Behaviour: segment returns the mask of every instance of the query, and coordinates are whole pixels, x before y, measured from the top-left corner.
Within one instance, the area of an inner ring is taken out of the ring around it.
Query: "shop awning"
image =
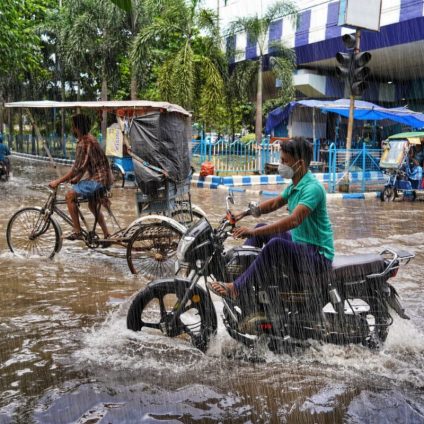
[[[412,111],[405,107],[391,108],[385,108],[369,102],[356,100],[355,105],[354,120],[389,120],[410,126],[415,129],[424,128],[424,114]],[[272,129],[283,123],[287,123],[292,110],[297,107],[317,108],[324,112],[332,112],[348,118],[350,101],[349,99],[341,99],[333,101],[309,100],[304,100],[291,102],[283,108],[280,107],[270,112],[268,115],[266,123],[266,132],[270,133]]]

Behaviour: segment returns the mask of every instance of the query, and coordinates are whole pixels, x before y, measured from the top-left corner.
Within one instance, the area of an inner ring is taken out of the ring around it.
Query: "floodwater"
[[[228,353],[237,348],[221,325],[209,351],[204,356],[183,339],[171,339],[150,333],[134,333],[126,329],[126,313],[133,295],[148,284],[144,279],[131,275],[124,260],[86,249],[79,243],[65,242],[60,254],[52,260],[22,260],[9,253],[5,238],[7,221],[14,211],[26,205],[41,205],[47,196],[46,183],[56,175],[48,165],[15,160],[13,179],[0,187],[0,423],[200,423],[424,423],[424,202],[381,203],[376,200],[331,201],[329,208],[335,231],[336,249],[339,254],[378,252],[387,245],[414,251],[417,256],[408,266],[401,269],[394,282],[411,321],[405,321],[396,316],[385,345],[377,353],[358,346],[335,346],[316,343],[298,356],[265,354],[265,363],[253,363],[229,358]],[[216,223],[224,210],[225,192],[193,189],[193,201],[205,209]],[[135,216],[134,191],[130,189],[115,189],[112,201],[118,220],[127,225]],[[236,201],[241,209],[251,198],[236,193]]]

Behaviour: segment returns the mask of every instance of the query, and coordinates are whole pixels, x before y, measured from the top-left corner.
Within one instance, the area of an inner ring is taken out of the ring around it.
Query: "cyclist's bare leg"
[[[81,233],[81,228],[78,213],[78,209],[76,201],[77,201],[77,195],[75,191],[71,190],[66,193],[65,199],[67,204],[68,210],[72,220],[74,232],[77,233]]]
[[[101,210],[100,204],[103,203],[102,200],[94,199],[89,199],[88,204],[90,210],[95,217],[97,212],[98,216],[97,214],[97,220],[103,232],[104,236],[104,238],[108,238],[110,235],[104,216]]]

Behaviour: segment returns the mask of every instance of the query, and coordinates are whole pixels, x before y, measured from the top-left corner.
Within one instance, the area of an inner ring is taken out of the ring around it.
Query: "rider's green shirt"
[[[324,188],[321,184],[309,170],[296,185],[291,184],[282,192],[282,197],[287,201],[290,215],[298,205],[305,205],[311,212],[299,226],[291,230],[292,238],[294,242],[306,243],[318,246],[320,253],[324,255],[327,259],[332,260],[334,256],[334,252],[333,233],[330,220],[327,212],[326,201],[326,193]]]

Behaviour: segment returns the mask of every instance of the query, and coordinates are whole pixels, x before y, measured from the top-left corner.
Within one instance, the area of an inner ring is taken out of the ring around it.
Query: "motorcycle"
[[[0,161],[0,181],[7,181],[9,177],[9,173],[8,168],[6,163],[2,161]]]
[[[376,349],[385,341],[393,321],[389,307],[404,319],[409,319],[401,305],[396,290],[389,282],[397,273],[400,266],[408,263],[415,255],[409,252],[387,248],[379,254],[366,254],[343,256],[335,256],[331,270],[320,275],[292,275],[284,270],[280,270],[278,281],[263,281],[250,288],[249,301],[223,297],[223,322],[227,331],[232,338],[250,348],[263,342],[274,352],[289,352],[300,346],[308,346],[310,339],[339,344],[357,343]],[[204,289],[200,284],[201,278],[219,281],[232,281],[249,267],[261,252],[260,248],[241,246],[224,251],[224,243],[235,226],[235,219],[229,208],[233,200],[230,195],[227,199],[227,215],[214,230],[205,217],[192,226],[181,239],[177,251],[176,276],[153,281],[135,296],[127,315],[127,328],[136,331],[149,328],[158,330],[167,336],[174,337],[184,334],[189,336],[194,346],[205,352],[211,338],[217,330],[217,316],[208,285]],[[243,215],[255,215],[258,206],[252,203]]]

